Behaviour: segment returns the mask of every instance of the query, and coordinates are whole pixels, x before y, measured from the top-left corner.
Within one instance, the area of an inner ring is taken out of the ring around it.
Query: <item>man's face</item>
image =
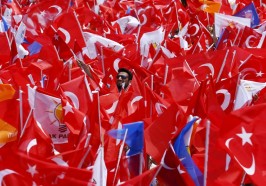
[[[121,91],[122,89],[126,89],[128,86],[130,82],[128,75],[126,72],[119,72],[116,78],[117,78],[116,82],[118,90]]]

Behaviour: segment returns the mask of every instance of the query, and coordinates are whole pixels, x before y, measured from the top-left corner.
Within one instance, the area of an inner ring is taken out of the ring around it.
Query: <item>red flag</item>
[[[158,173],[158,172],[161,168],[161,165],[160,165],[158,166],[157,166],[151,169],[146,171],[140,175],[135,177],[134,178],[127,181],[123,183],[119,184],[120,185],[125,185],[123,186],[130,185],[150,185]]]
[[[262,113],[261,111],[251,122],[247,122],[239,118],[236,118],[232,116],[225,118],[223,123],[221,139],[221,144],[230,155],[232,159],[234,159],[247,175],[252,179],[253,183],[258,185],[262,185],[265,183],[266,179],[264,175],[264,171],[266,167],[264,159],[264,153],[260,153],[266,151],[266,146],[264,145],[266,141],[265,134],[266,133],[264,124],[265,114],[265,108]],[[260,107],[249,107],[251,112],[259,112],[256,110]]]
[[[176,133],[177,129],[176,123],[179,115],[182,115],[182,113],[178,107],[178,106],[173,104],[156,119],[151,125],[146,128],[144,133],[145,137],[145,141],[147,154],[149,154],[156,162],[160,162],[164,152],[166,149],[169,142],[175,133]],[[159,142],[154,139],[160,139]]]
[[[158,180],[159,184],[163,186],[170,185],[193,185],[195,184],[185,169],[185,168],[182,164],[182,160],[179,159],[175,153],[171,144],[165,152],[163,158],[162,156],[161,164],[160,164],[162,167],[159,172],[158,175]]]
[[[2,47],[0,49],[0,64],[4,65],[5,67],[6,63],[10,62],[9,61],[10,55],[11,50],[10,52],[10,47],[9,40],[6,33],[4,32],[2,33],[0,33],[0,41],[2,44],[1,43]]]
[[[80,111],[77,109],[71,104],[66,100],[64,99],[62,99],[63,116],[63,118],[62,122],[67,125],[68,129],[75,135],[79,135],[84,128],[85,127],[84,124],[86,125],[86,118],[85,114]]]
[[[62,39],[63,37],[65,42],[73,51],[74,49],[75,41],[78,43],[81,48],[85,47],[86,46],[81,28],[76,16],[77,15],[73,12],[68,12],[70,13],[65,13],[58,17],[54,23],[54,26],[57,30],[57,32]]]
[[[88,82],[86,76],[84,75],[79,77],[78,77],[62,84],[60,86],[61,90],[63,94],[75,108],[76,109],[86,114],[88,113],[91,107],[90,104],[93,100],[91,86]]]

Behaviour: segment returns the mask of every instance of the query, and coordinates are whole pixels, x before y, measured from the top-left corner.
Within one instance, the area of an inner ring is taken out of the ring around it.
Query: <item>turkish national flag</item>
[[[250,121],[241,119],[231,115],[228,117],[223,119],[224,122],[222,127],[221,136],[221,144],[225,149],[234,161],[236,161],[243,170],[252,180],[255,184],[259,185],[263,185],[266,181],[265,171],[266,169],[265,155],[266,147],[266,140],[265,115],[266,109],[263,107],[263,111],[257,110],[261,107],[253,107],[249,107],[251,113],[257,112],[258,114],[254,119]],[[241,116],[245,116],[246,110],[244,111]]]
[[[178,106],[173,104],[164,112],[150,125],[145,129],[144,135],[145,137],[146,151],[156,162],[160,162],[164,152],[165,151],[170,140],[171,140],[177,129],[176,122],[177,115],[180,114]],[[160,139],[161,140],[156,140],[156,139]]]

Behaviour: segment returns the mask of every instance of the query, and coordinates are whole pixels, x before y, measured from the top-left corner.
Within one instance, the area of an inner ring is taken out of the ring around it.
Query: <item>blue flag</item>
[[[256,26],[260,23],[260,20],[254,4],[252,1],[251,3],[247,5],[242,9],[238,12],[234,14],[234,16],[246,18],[250,18],[251,20],[251,26],[252,28]]]
[[[182,163],[186,169],[188,173],[191,177],[195,184],[195,185],[199,186],[203,185],[203,175],[202,173],[192,159],[192,158],[188,152],[184,141],[184,136],[190,129],[193,125],[197,119],[196,118],[194,119],[186,124],[186,125],[182,130],[176,140],[174,144],[174,148],[175,152]]]
[[[9,25],[8,24],[4,17],[2,15],[2,21],[5,33],[9,28],[11,26]]]
[[[143,149],[144,143],[144,125],[142,121],[141,122],[137,122],[125,124],[123,125],[123,129],[128,129],[128,133],[126,139],[126,143],[130,148],[129,153],[128,151],[127,155],[130,156],[141,153]]]
[[[110,130],[108,131],[108,135],[116,139],[120,139],[123,140],[126,132],[126,129],[117,129],[115,130]]]
[[[30,45],[29,44],[28,48],[30,55],[31,57],[31,55],[39,53],[42,47],[43,46],[39,43],[35,41]]]
[[[125,141],[125,142],[129,147],[129,151],[126,156],[130,156],[141,153],[143,151],[144,141],[144,125],[142,121],[138,122],[136,122],[125,124],[123,125],[123,129],[112,130],[108,131],[108,134],[112,137],[116,139],[123,139],[125,135],[127,128],[127,135]]]

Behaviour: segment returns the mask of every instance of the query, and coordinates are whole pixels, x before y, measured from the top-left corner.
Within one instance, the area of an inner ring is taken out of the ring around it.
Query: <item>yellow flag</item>
[[[15,89],[9,84],[0,84],[0,102],[5,100],[13,98],[13,97],[15,93]]]
[[[218,13],[220,10],[221,4],[220,2],[210,1],[205,0],[201,0],[198,2],[202,3],[201,8],[203,11],[210,13]]]
[[[15,141],[17,138],[17,129],[8,123],[4,121],[1,118],[0,121],[0,145],[3,144],[7,143],[8,142]]]

